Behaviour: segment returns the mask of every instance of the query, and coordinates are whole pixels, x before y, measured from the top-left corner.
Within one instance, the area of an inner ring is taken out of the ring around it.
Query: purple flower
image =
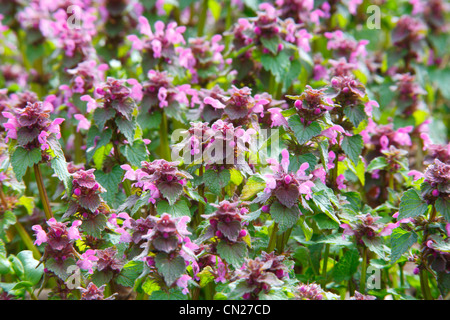
[[[309,169],[309,164],[305,162],[300,167],[296,173],[290,172],[288,171],[289,163],[289,152],[285,149],[281,152],[282,158],[280,163],[274,159],[269,159],[268,161],[271,165],[270,167],[274,174],[266,174],[266,187],[262,196],[257,197],[254,202],[265,203],[269,198],[273,197],[277,198],[280,203],[285,206],[291,208],[297,203],[301,195],[305,195],[305,199],[309,200],[312,196],[311,188],[315,185],[311,180],[314,176],[312,174],[306,175],[305,170]]]
[[[297,287],[296,295],[296,299],[299,300],[321,300],[323,299],[323,295],[324,293],[320,285],[313,283],[311,284],[302,284]]]
[[[424,173],[425,182],[429,183],[433,187],[439,189],[437,190],[446,195],[450,193],[450,165],[444,163],[439,160],[440,159],[436,159],[432,165],[428,166]]]
[[[47,235],[40,225],[34,225],[33,227],[32,225],[32,230],[35,231],[36,235],[36,239],[34,243],[34,244],[39,246],[40,245],[47,242]]]
[[[130,35],[126,38],[132,42],[133,49],[140,51],[144,49],[150,53],[153,58],[158,59],[162,57],[168,59],[172,58],[172,53],[174,46],[181,43],[185,45],[183,34],[187,28],[184,26],[177,26],[177,23],[171,21],[167,26],[161,21],[157,21],[154,26],[155,31],[153,32],[147,19],[142,15],[139,19],[141,38],[140,38],[135,35]]]
[[[395,223],[390,223],[386,225],[376,222],[382,217],[373,217],[369,212],[368,214],[360,215],[356,216],[356,220],[352,221],[348,223],[341,224],[340,227],[344,229],[343,238],[346,235],[355,236],[357,244],[362,244],[365,237],[369,240],[373,239],[377,237],[383,237],[391,234],[393,229],[397,228],[399,226],[399,222]]]
[[[188,282],[193,278],[188,275],[184,274],[186,275],[182,275],[176,282],[176,285],[180,288],[182,289],[182,293],[186,295],[187,294],[189,293],[188,286]]]
[[[87,249],[86,252],[81,255],[81,259],[76,262],[77,266],[81,268],[83,270],[88,270],[89,274],[93,274],[93,268],[95,267],[96,263],[99,259],[96,255],[96,251],[91,249]]]

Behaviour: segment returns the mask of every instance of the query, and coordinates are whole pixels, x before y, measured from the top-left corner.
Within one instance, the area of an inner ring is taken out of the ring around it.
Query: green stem
[[[399,263],[399,269],[400,275],[399,273],[400,281],[400,285],[403,289],[404,285],[404,270],[403,272],[404,263]]]
[[[325,249],[323,260],[322,270],[323,284],[324,287],[327,282],[327,276],[328,262],[328,258],[330,250],[330,244],[326,244]]]
[[[83,159],[83,155],[82,150],[83,140],[82,136],[80,132],[76,132],[76,128],[74,134],[75,135],[74,144],[75,151],[75,155],[74,159],[76,164],[79,164],[84,162]]]
[[[41,254],[37,248],[34,244],[31,238],[28,233],[23,226],[18,220],[14,225],[18,233],[26,247],[31,251],[32,251],[34,258],[38,260],[41,258]]]
[[[277,241],[276,239],[277,245],[277,250],[279,254],[283,253],[289,239],[289,237],[292,231],[292,228],[287,229],[289,230],[284,231],[281,235],[277,235]]]
[[[225,24],[225,28],[228,32],[230,30],[232,23],[232,10],[231,0],[228,0],[226,4],[227,15],[226,17]],[[227,35],[229,36],[225,36],[225,47],[224,52],[228,52],[229,47],[231,42],[231,35]]]
[[[229,52],[225,57],[224,55],[224,59],[230,58],[234,58],[238,57],[249,50],[250,49],[255,45],[253,43],[248,45],[244,47],[243,47],[237,51],[233,51]]]
[[[168,136],[168,121],[166,113],[163,110],[162,114],[162,118],[160,128],[160,157],[165,160],[170,161],[170,148]]]
[[[194,216],[193,223],[194,228],[195,228],[200,224],[202,217],[200,216],[204,215],[205,211],[205,206],[203,202],[199,201],[198,204],[198,210],[197,215]],[[200,184],[198,188],[198,193],[202,200],[204,200],[204,188],[205,188],[204,184]],[[201,164],[199,170],[199,176],[202,177],[204,172],[204,169],[203,164]]]
[[[208,5],[208,0],[203,0],[201,4],[201,11],[198,23],[198,27],[197,34],[198,37],[202,37],[204,35],[204,31],[207,17]]]
[[[204,296],[205,300],[213,300],[215,292],[215,286],[214,282],[209,282],[204,288]]]
[[[53,215],[50,204],[44,184],[42,174],[40,169],[39,164],[34,164],[34,169],[35,177],[37,184],[42,203],[43,203],[44,212],[47,220],[52,219]]]
[[[5,210],[5,212],[8,208],[8,204],[6,200],[5,194],[3,192],[3,185],[0,181],[0,198],[3,206]]]
[[[127,197],[129,197],[131,194],[131,184],[130,180],[127,179],[122,182],[122,184],[123,188]]]
[[[425,300],[433,300],[433,298],[431,294],[431,291],[429,286],[427,270],[425,269],[421,269],[420,272],[420,281],[421,289],[423,296]]]
[[[270,94],[274,97],[276,96],[276,88],[277,82],[276,84],[275,76],[272,74],[270,74],[269,81],[269,86],[268,90]]]
[[[393,190],[394,190],[394,185],[395,187],[394,180],[394,173],[390,173],[389,178],[389,188]]]
[[[360,286],[359,291],[361,294],[365,294],[366,282],[366,276],[368,260],[367,249],[368,248],[364,247],[363,252],[363,259],[361,273]]]
[[[277,233],[279,228],[278,227],[278,223],[274,223],[274,224],[270,238],[269,243],[267,248],[267,252],[270,253],[274,251],[277,239]]]

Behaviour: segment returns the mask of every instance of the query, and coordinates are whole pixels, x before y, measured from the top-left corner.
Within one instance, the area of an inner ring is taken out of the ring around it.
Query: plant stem
[[[196,216],[195,214],[193,221],[193,225],[195,228],[199,225],[201,220],[201,216],[205,213],[205,206],[200,200],[198,203],[198,211]],[[199,185],[198,190],[199,195],[203,201],[204,199],[204,185],[203,183]],[[202,177],[203,175],[204,169],[203,164],[201,164],[199,170],[199,176]]]
[[[394,174],[392,173],[390,173],[389,178],[389,188],[393,190],[394,190],[394,185],[395,187],[394,180]]]
[[[204,35],[204,31],[207,17],[208,5],[208,0],[203,0],[201,4],[201,11],[198,23],[198,27],[197,34],[198,37],[202,37]]]
[[[32,251],[34,258],[38,260],[41,258],[41,254],[37,248],[34,244],[31,238],[28,233],[23,226],[18,220],[14,225],[19,235],[27,248],[31,251]]]
[[[82,149],[81,148],[83,144],[82,137],[81,133],[75,130],[74,134],[75,136],[74,143],[75,151],[75,155],[74,159],[76,164],[79,164],[84,162],[83,159]]]
[[[363,260],[361,270],[360,286],[359,291],[361,294],[365,294],[366,282],[366,275],[368,260],[367,249],[364,245],[363,252]]]
[[[267,250],[268,254],[269,253],[273,252],[275,248],[277,237],[278,227],[278,223],[274,223],[274,224],[270,238]]]
[[[421,269],[420,272],[420,281],[421,289],[423,296],[425,300],[433,300],[430,289],[428,279],[427,270],[425,269]]]
[[[162,118],[160,128],[160,157],[165,160],[170,161],[170,147],[168,137],[168,122],[166,113],[163,110],[162,114]]]
[[[47,220],[51,219],[53,217],[53,213],[52,213],[50,204],[44,184],[42,174],[40,169],[39,164],[34,164],[34,169],[35,177],[37,184],[42,203],[43,203],[44,212]]]
[[[8,208],[8,204],[6,200],[5,194],[3,192],[3,185],[0,181],[0,196],[2,204],[5,209],[5,212]]]
[[[323,281],[323,285],[324,287],[327,282],[327,275],[328,263],[328,259],[330,248],[330,244],[326,244],[325,249],[323,260],[322,273]]]
[[[232,22],[232,9],[231,0],[228,0],[226,4],[227,16],[226,15],[225,25],[225,29],[228,30],[230,29]],[[231,40],[231,35],[227,35],[229,36],[225,36],[225,47],[224,52],[228,52]]]
[[[204,287],[204,291],[205,295],[204,296],[205,300],[213,300],[213,299],[215,292],[215,286],[214,282],[210,282]]]

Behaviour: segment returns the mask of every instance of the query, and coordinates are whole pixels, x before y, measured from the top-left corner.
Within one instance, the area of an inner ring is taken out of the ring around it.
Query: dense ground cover
[[[135,299],[298,300],[449,299],[450,284],[450,236],[449,51],[449,5],[444,1],[345,0],[341,1],[279,0],[264,3],[257,0],[190,0],[178,1],[90,0],[12,1],[0,3],[0,299]]]

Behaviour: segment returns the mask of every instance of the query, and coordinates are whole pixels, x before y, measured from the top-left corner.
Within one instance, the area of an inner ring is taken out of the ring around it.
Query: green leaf
[[[252,175],[247,181],[242,190],[241,195],[241,199],[244,200],[248,200],[264,189],[266,185],[266,183],[264,179],[256,175]]]
[[[25,250],[18,253],[17,257],[21,262],[24,269],[23,277],[22,275],[21,280],[30,282],[32,286],[36,285],[42,277],[44,273],[44,265],[40,264],[38,260],[34,259],[32,251],[28,250]]]
[[[177,182],[173,182],[163,181],[164,182],[160,182],[157,186],[158,189],[161,193],[164,198],[167,199],[170,205],[173,205],[178,199],[183,192],[183,186]]]
[[[179,278],[183,275],[186,269],[186,265],[184,259],[178,255],[171,259],[170,259],[168,254],[164,253],[158,253],[155,257],[155,265],[159,273],[163,276],[165,281],[168,286],[170,286]]]
[[[6,232],[10,226],[14,225],[17,221],[17,219],[15,215],[12,211],[9,210],[4,212],[3,217],[0,216],[0,236],[3,237],[7,236]]]
[[[127,145],[120,147],[121,152],[123,153],[131,165],[136,167],[140,167],[141,163],[141,161],[147,161],[148,159],[147,149],[145,144],[144,142],[140,140],[136,140],[133,144],[134,145]]]
[[[367,118],[367,116],[364,110],[364,106],[363,105],[359,105],[359,106],[352,107],[348,106],[343,109],[344,113],[352,123],[353,124],[355,128],[357,128],[361,122]]]
[[[287,52],[286,53],[284,49],[275,56],[270,53],[266,54],[262,54],[260,60],[262,65],[264,69],[272,73],[275,77],[277,82],[280,82],[284,74],[288,69],[290,65],[290,57]]]
[[[313,216],[312,215],[313,220],[317,223],[317,225],[321,230],[328,229],[335,229],[339,228],[339,224],[335,221],[329,218],[326,214],[320,213]]]
[[[112,137],[112,129],[110,128],[100,131],[97,126],[91,126],[88,132],[86,142],[87,146],[86,155],[88,161],[92,160],[93,157],[98,149],[107,145],[110,141]]]
[[[450,199],[447,197],[443,198],[441,197],[436,200],[435,205],[436,211],[442,215],[446,220],[448,222],[450,222]]]
[[[388,164],[386,158],[381,156],[373,159],[369,164],[366,170],[366,171],[370,173],[375,170],[381,170],[387,167]]]
[[[49,270],[53,272],[57,276],[63,280],[65,281],[70,275],[68,272],[70,266],[76,265],[76,261],[72,258],[69,258],[63,261],[64,262],[58,261],[58,262],[52,258],[49,258],[45,263],[45,267]]]
[[[423,214],[428,210],[428,206],[426,202],[421,199],[421,198],[415,189],[408,189],[403,195],[400,202],[398,220],[406,218],[413,218]]]
[[[11,163],[14,172],[16,176],[17,180],[21,181],[23,176],[24,176],[28,167],[33,167],[34,164],[38,164],[41,160],[41,151],[38,147],[31,150],[27,150],[21,147],[17,147],[11,157]]]
[[[302,123],[299,116],[297,115],[293,115],[288,119],[288,123],[298,141],[298,143],[302,145],[309,141],[312,138],[319,135],[321,132],[321,128],[318,122],[312,122],[310,125],[306,126]]]
[[[84,220],[81,226],[82,230],[87,233],[87,234],[96,238],[100,238],[101,234],[101,233],[105,228],[107,224],[107,219],[105,215],[100,213],[101,214],[98,214],[94,217],[88,220]]]
[[[278,36],[273,36],[269,38],[265,37],[260,37],[260,40],[264,48],[268,49],[269,51],[275,55],[278,53],[278,47],[280,43],[280,40]]]
[[[149,278],[147,278],[145,282],[142,285],[142,290],[147,294],[150,296],[152,293],[161,289],[160,286],[155,279]]]
[[[112,271],[110,270],[104,271],[106,270],[100,271],[96,270],[91,277],[92,282],[98,287],[99,287],[110,282],[114,275]]]
[[[318,143],[320,154],[319,152],[320,158],[320,159],[325,170],[328,171],[328,169],[327,165],[329,160],[328,161],[328,157],[329,151],[328,153],[329,144],[328,140],[323,140]]]
[[[317,192],[314,192],[312,199],[315,205],[324,213],[330,218],[337,223],[340,224],[340,220],[335,216],[334,209],[330,201],[330,197],[327,193],[326,190],[321,190]]]
[[[158,202],[156,210],[159,215],[162,215],[163,213],[167,213],[171,215],[173,217],[178,217],[187,216],[191,217],[191,213],[188,205],[186,201],[184,200],[180,200],[175,203],[176,204],[171,205],[166,201],[162,200]]]
[[[341,147],[344,152],[355,165],[358,164],[359,159],[359,155],[360,155],[364,146],[363,140],[361,135],[357,134],[358,135],[348,136],[344,136]]]
[[[96,125],[97,125],[99,129],[103,129],[106,122],[111,119],[116,115],[116,113],[113,109],[109,108],[96,108],[94,111],[93,115],[93,119]]]
[[[119,189],[118,187],[122,180],[123,175],[123,171],[118,164],[112,168],[110,172],[106,173],[100,170],[95,171],[95,177],[97,181],[102,186],[106,189],[106,193],[102,193],[102,198],[107,201],[108,204],[112,205],[116,199],[116,195]]]
[[[390,260],[391,264],[395,263],[402,255],[404,253],[418,240],[418,236],[415,232],[411,231],[411,232],[404,230],[400,228],[397,228],[393,230],[391,237],[391,253]]]
[[[338,263],[334,266],[333,273],[333,277],[336,282],[346,281],[351,279],[356,272],[359,264],[359,253],[357,249],[353,249],[345,252],[342,258],[339,259]]]
[[[204,173],[203,178],[205,185],[211,192],[217,195],[221,195],[222,188],[223,188],[229,184],[231,178],[230,171],[226,169],[219,172],[216,172],[212,170],[209,170]]]
[[[119,284],[126,287],[134,287],[135,280],[142,274],[143,268],[143,262],[141,261],[134,261],[132,260],[127,263],[126,263],[118,276],[117,275],[116,282]]]
[[[184,294],[178,289],[170,289],[168,292],[160,290],[156,291],[154,291],[150,297],[150,300],[165,300],[163,301],[172,300],[187,300],[187,296]]]
[[[22,196],[18,199],[17,204],[17,205],[21,205],[25,207],[26,209],[28,214],[32,216],[33,212],[35,206],[33,197]]]
[[[6,257],[4,254],[0,253],[0,275],[8,274],[11,273],[12,269],[11,267],[11,263]]]
[[[217,252],[221,258],[225,260],[228,263],[232,265],[236,268],[240,268],[244,261],[244,259],[247,255],[247,248],[246,244],[242,242],[232,243],[228,243],[225,241],[220,241],[217,247]]]
[[[136,127],[137,129],[136,123],[134,120],[130,121],[121,117],[117,117],[115,120],[117,126],[120,131],[125,137],[130,144],[133,144],[135,135]]]
[[[270,209],[270,213],[273,219],[277,224],[278,222],[279,232],[283,232],[295,225],[300,215],[300,212],[297,206],[293,206],[292,208],[289,208],[276,201],[272,203]]]
[[[309,168],[305,171],[305,174],[310,174],[315,168],[318,162],[318,159],[314,154],[310,153],[305,153],[307,154],[298,155],[294,155],[290,157],[290,161],[288,171],[291,172],[297,172],[301,165],[302,164],[306,162],[309,164]]]

